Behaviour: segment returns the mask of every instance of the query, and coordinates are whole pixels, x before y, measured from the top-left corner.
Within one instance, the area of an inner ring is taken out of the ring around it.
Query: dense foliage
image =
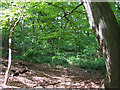
[[[1,28],[2,32],[3,57],[8,57],[8,41],[10,30],[10,18],[11,16],[13,20],[12,24],[14,25],[14,23],[20,15],[22,17],[18,25],[16,26],[14,34],[12,51],[13,53],[13,58],[29,61],[37,63],[45,63],[51,65],[61,65],[68,66],[70,62],[75,65],[91,70],[100,70],[104,72],[105,72],[105,64],[104,59],[101,52],[96,52],[99,51],[99,47],[97,47],[97,42],[90,28],[87,15],[83,6],[81,3],[75,2],[13,2],[11,3],[2,3],[1,16],[2,16],[1,20],[2,24],[0,28]],[[112,8],[115,13],[118,22],[120,22],[120,18],[119,12],[120,14],[119,6],[116,5],[116,3],[111,3]],[[20,13],[21,9],[22,11],[23,9],[22,16]]]

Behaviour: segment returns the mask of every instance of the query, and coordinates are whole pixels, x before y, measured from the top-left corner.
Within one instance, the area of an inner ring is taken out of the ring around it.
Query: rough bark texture
[[[105,88],[120,88],[120,28],[114,15],[108,2],[90,2],[90,0],[85,0],[84,5],[85,8],[87,12],[89,18],[89,22],[94,34],[95,34],[96,37],[99,42],[99,44],[102,49],[104,56],[106,60],[106,64],[107,72],[105,82]]]

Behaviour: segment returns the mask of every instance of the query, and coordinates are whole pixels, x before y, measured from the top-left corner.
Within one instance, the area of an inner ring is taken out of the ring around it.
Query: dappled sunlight
[[[13,76],[14,73],[12,72],[9,79],[9,85],[7,86],[10,86],[14,88],[14,86],[21,88],[99,88],[101,86],[101,82],[103,78],[99,73],[92,73],[88,72],[85,70],[78,67],[72,66],[68,68],[62,68],[50,67],[46,65],[39,64],[27,62],[18,60],[14,60],[14,64],[12,64],[12,66],[11,70],[16,70],[20,71],[24,69],[22,68],[27,68],[28,70],[27,72],[20,74],[16,76]],[[2,76],[0,77],[0,81],[3,82],[3,78],[5,71],[4,71]],[[4,64],[7,60],[2,64],[5,66]],[[99,75],[99,79],[98,77]]]
[[[14,77],[14,80],[17,81],[21,82],[22,83],[28,87],[32,87],[36,86],[35,82],[33,82],[25,77],[23,77],[17,76],[19,77]]]

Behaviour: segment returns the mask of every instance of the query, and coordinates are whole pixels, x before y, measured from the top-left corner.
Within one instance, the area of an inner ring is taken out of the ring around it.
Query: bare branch
[[[74,12],[76,9],[82,5],[83,5],[83,2],[77,6],[70,12],[64,15],[63,17],[65,17],[70,14]]]

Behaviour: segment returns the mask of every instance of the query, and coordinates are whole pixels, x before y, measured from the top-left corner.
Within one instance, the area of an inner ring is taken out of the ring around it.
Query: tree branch
[[[74,12],[76,9],[82,5],[83,5],[83,2],[77,6],[70,12],[64,15],[63,17],[65,17],[70,14]]]
[[[62,7],[60,7],[56,5],[52,5],[52,3],[48,3],[48,5],[51,5],[59,8],[63,10],[64,15],[61,19],[64,17],[65,17],[65,19],[69,22],[70,22],[72,28],[75,32],[75,30],[72,26],[72,23],[75,25],[74,23],[69,20],[66,16],[70,14],[76,10],[76,9],[82,5],[83,5],[83,2],[77,6],[70,12],[66,14],[64,8]]]

